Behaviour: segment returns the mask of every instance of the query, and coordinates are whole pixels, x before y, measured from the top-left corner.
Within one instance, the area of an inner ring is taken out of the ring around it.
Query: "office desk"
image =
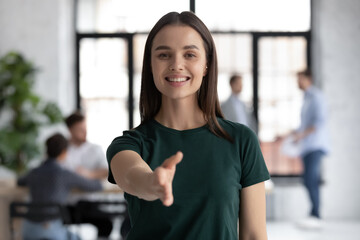
[[[16,186],[16,179],[11,179],[4,181],[5,180],[0,181],[0,240],[10,240],[10,233],[9,206],[12,201],[24,201],[28,199],[29,193],[28,189],[26,187],[22,187]],[[97,194],[107,195],[110,197],[116,195],[123,194],[123,191],[116,185],[111,184],[104,180],[103,185],[104,189],[100,192],[93,192]],[[83,192],[75,190],[72,194],[75,195],[88,194]]]

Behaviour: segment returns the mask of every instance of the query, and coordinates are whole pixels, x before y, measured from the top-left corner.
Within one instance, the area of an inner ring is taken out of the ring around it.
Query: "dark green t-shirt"
[[[152,201],[146,201],[125,193],[125,197],[128,203],[132,228],[128,235],[128,240],[144,240],[148,239],[165,240],[228,240],[238,239],[237,232],[237,223],[240,201],[240,192],[242,188],[267,180],[269,176],[259,145],[256,135],[248,128],[243,125],[218,118],[219,124],[233,137],[234,143],[216,136],[205,126],[194,129],[180,131],[168,128],[153,120],[132,130],[123,132],[123,136],[115,138],[107,150],[107,157],[109,164],[115,154],[123,150],[132,150],[138,153],[153,170],[160,165],[166,159],[179,151],[183,151],[183,159],[177,166],[173,182],[174,203],[169,207],[164,207],[160,200]],[[108,180],[115,183],[110,169]]]

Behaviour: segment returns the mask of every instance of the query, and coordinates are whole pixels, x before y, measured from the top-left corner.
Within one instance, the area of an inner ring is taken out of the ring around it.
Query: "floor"
[[[267,224],[268,239],[271,240],[360,240],[360,220],[351,222],[347,221],[324,221],[322,230],[304,230],[297,228],[293,222],[268,221]],[[95,240],[96,236],[96,230],[90,225],[85,225],[80,228],[81,229],[77,228],[77,233],[83,237],[83,240]],[[114,231],[111,236],[109,240],[121,240],[121,238],[117,232],[118,231]],[[115,228],[119,227],[119,222],[114,225],[118,225]]]
[[[360,240],[360,220],[356,222],[342,221],[324,221],[323,226],[321,230],[304,230],[297,228],[295,224],[291,222],[286,222],[268,221],[267,225],[268,235],[268,240]]]

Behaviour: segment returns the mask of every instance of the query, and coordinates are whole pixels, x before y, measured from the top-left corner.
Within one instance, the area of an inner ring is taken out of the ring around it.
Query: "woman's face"
[[[168,25],[161,29],[154,38],[151,50],[151,67],[155,85],[162,94],[163,99],[176,99],[193,98],[197,99],[197,92],[201,85],[203,77],[206,75],[206,54],[203,41],[199,33],[189,26],[183,25]]]

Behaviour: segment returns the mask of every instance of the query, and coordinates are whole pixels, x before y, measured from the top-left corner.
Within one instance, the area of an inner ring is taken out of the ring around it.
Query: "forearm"
[[[315,131],[315,127],[313,126],[311,127],[310,127],[306,129],[305,130],[303,134],[304,136],[305,137],[314,132]]]
[[[155,197],[151,188],[152,176],[153,172],[149,166],[145,163],[137,153],[130,151],[122,151],[114,156],[111,162],[111,169],[115,180],[117,184],[124,191],[130,194],[146,200],[154,200],[158,197]]]
[[[97,169],[92,171],[91,176],[92,179],[103,179],[107,177],[108,173],[108,169],[104,169],[106,168],[102,169]]]
[[[315,127],[312,126],[307,128],[303,131],[295,131],[293,134],[295,142],[299,141],[299,140],[303,139],[315,131]]]
[[[178,152],[168,158],[158,167],[153,171],[147,163],[143,160],[139,154],[133,151],[126,150],[118,153],[111,159],[111,170],[117,184],[126,192],[148,201],[152,201],[157,199],[161,200],[165,207],[172,205],[174,200],[172,190],[172,183],[175,173],[177,164],[181,162],[183,156],[182,152]]]
[[[153,177],[153,172],[149,167],[145,166],[134,166],[125,173],[123,186],[124,186],[123,190],[128,193],[136,196],[142,199],[150,201],[154,200],[158,198],[155,194],[155,193],[152,187]]]

